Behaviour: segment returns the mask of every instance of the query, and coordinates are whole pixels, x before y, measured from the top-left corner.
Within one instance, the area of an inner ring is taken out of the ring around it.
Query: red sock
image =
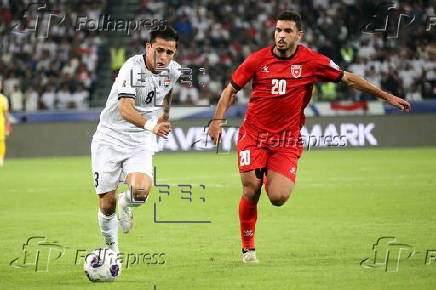
[[[247,200],[244,196],[242,196],[239,203],[239,210],[240,228],[242,243],[242,249],[250,249],[255,248],[255,243],[254,239],[255,231],[255,226],[257,218],[257,202],[251,202]]]

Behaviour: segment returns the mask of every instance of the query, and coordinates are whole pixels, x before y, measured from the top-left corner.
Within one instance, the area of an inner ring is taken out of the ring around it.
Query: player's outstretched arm
[[[167,122],[162,122],[158,123],[157,121],[153,121],[145,119],[142,115],[138,113],[134,107],[135,100],[131,98],[121,98],[118,103],[118,108],[120,112],[121,117],[125,120],[133,124],[137,127],[146,129],[161,137],[166,138],[171,130],[171,125]]]
[[[223,91],[218,102],[213,120],[209,124],[208,134],[211,138],[213,143],[217,144],[219,137],[221,133],[221,123],[225,116],[225,114],[229,107],[234,103],[237,90],[229,83],[227,87]]]
[[[363,92],[371,94],[381,99],[385,100],[392,105],[404,111],[409,112],[411,108],[410,103],[402,99],[384,91],[382,89],[378,88],[363,78],[353,73],[349,72],[344,72],[344,77],[343,75],[342,82],[348,86],[356,89]]]

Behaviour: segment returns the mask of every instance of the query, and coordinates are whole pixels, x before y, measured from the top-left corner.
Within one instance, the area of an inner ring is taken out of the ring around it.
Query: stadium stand
[[[72,26],[81,14],[97,20],[102,14],[110,15],[114,19],[164,19],[182,34],[177,59],[183,65],[192,69],[193,87],[182,86],[178,88],[179,101],[189,104],[215,104],[220,92],[229,81],[232,71],[252,52],[271,44],[274,25],[274,18],[278,11],[289,9],[299,10],[303,17],[305,34],[303,44],[324,53],[345,69],[358,73],[377,85],[401,97],[417,102],[428,99],[436,100],[436,45],[433,31],[427,31],[426,22],[428,17],[436,14],[436,2],[427,0],[401,1],[401,6],[386,14],[387,7],[378,5],[379,1],[333,0],[277,1],[222,1],[208,0],[194,1],[174,0],[157,2],[145,0],[113,1],[49,1],[47,10],[61,18],[65,16],[64,22],[52,26],[46,38],[41,38],[35,33],[26,33],[23,27],[33,27],[41,11],[34,5],[29,8],[30,0],[18,1],[3,0],[0,9],[0,29],[2,37],[0,47],[0,80],[3,84],[3,93],[10,99],[12,111],[63,110],[67,109],[82,110],[103,105],[112,82],[111,75],[115,75],[121,63],[132,54],[142,53],[149,31],[142,29],[130,34],[92,31],[84,29],[77,31]],[[373,100],[372,96],[362,95],[339,84],[318,84],[315,89],[314,102],[340,100],[363,101]],[[410,25],[405,17],[398,27],[394,20],[385,31],[374,31],[386,18],[395,19],[400,13],[414,18]],[[238,104],[247,104],[251,92],[248,86],[238,94]],[[49,19],[40,17],[44,23]]]

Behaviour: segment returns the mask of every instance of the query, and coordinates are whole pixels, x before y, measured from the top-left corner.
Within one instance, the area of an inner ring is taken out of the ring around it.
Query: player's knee
[[[140,186],[132,186],[131,189],[135,200],[140,201],[145,201],[147,198],[151,190],[151,185],[142,185]]]
[[[244,196],[250,201],[256,201],[259,197],[260,193],[260,189],[253,185],[244,185],[243,188]]]
[[[116,208],[116,199],[114,195],[110,194],[106,194],[106,195],[100,197],[99,206],[102,213],[106,215],[110,215],[114,213]]]
[[[272,205],[280,207],[281,206],[289,199],[290,195],[290,193],[286,193],[282,192],[284,193],[280,193],[273,195],[272,194],[269,198]]]

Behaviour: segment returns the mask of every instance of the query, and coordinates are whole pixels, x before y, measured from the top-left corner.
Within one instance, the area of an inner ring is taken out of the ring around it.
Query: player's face
[[[278,50],[285,51],[295,46],[297,42],[301,39],[303,32],[298,30],[295,22],[288,20],[278,20],[276,25],[275,34],[274,32],[275,40],[275,44]]]
[[[156,38],[154,43],[146,43],[146,53],[147,63],[152,65],[152,69],[163,68],[167,67],[173,58],[175,54],[176,50],[176,42],[173,40],[167,40],[160,38]]]

